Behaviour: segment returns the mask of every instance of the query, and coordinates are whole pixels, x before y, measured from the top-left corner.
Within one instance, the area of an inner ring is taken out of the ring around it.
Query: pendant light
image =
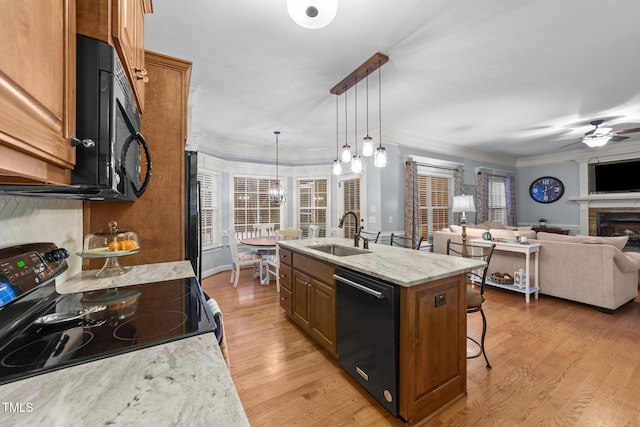
[[[351,169],[352,173],[359,174],[362,170],[362,160],[358,153],[357,146],[358,134],[357,136],[358,131],[357,126],[357,76],[354,85],[354,89],[355,103],[354,101],[355,109],[354,127],[355,143],[355,153],[352,159],[351,164]]]
[[[381,112],[381,79],[380,66],[378,67],[379,79],[379,124],[380,128],[379,131],[379,135],[380,141],[379,146],[376,150],[374,160],[374,165],[379,168],[386,167],[387,161],[387,156],[385,148],[382,145],[382,135]]]
[[[347,94],[346,90],[344,94],[345,98],[345,144],[342,148],[342,150],[341,159],[343,163],[347,163],[351,162],[352,157],[351,148],[347,140],[348,139],[347,134]]]
[[[368,109],[369,103],[369,99],[368,95],[369,93],[368,80],[369,70],[367,68],[366,77],[366,127],[367,133],[363,140],[363,144],[362,153],[363,156],[368,157],[372,156],[374,151],[373,140],[369,135],[369,107]]]
[[[276,181],[275,185],[270,188],[268,196],[270,204],[273,206],[279,206],[285,203],[286,199],[286,193],[284,188],[280,184],[278,170],[279,161],[278,156],[278,137],[281,131],[274,131],[276,138]]]
[[[338,110],[339,104],[338,96],[336,96],[336,158],[333,163],[333,175],[340,175],[342,172],[342,166],[339,155],[339,120],[338,116],[339,116]]]

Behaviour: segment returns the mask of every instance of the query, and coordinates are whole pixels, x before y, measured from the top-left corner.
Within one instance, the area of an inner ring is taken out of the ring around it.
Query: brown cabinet
[[[152,12],[152,0],[78,0],[77,11],[78,33],[87,36],[103,41],[115,46],[124,67],[135,96],[140,113],[145,111],[145,85],[149,79],[147,68],[145,64],[144,41],[144,14]]]
[[[301,254],[284,251],[284,257],[289,256],[292,268],[291,295],[286,294],[287,289],[283,282],[281,275],[281,305],[290,317],[316,341],[337,358],[336,307],[336,290],[334,277],[335,266],[306,256]],[[287,298],[291,298],[291,302],[283,305]],[[281,256],[281,272],[283,267],[283,260]],[[288,313],[287,307],[291,307]],[[284,250],[280,249],[281,255]]]
[[[293,277],[291,263],[291,252],[282,248],[278,248],[279,262],[278,273],[279,277],[278,278],[280,285],[280,305],[291,318],[293,315],[293,305],[292,282]]]
[[[0,43],[0,181],[7,183],[27,183],[31,182],[63,184],[70,184],[71,172],[75,163],[75,150],[69,142],[75,133],[75,57],[76,53],[75,32],[75,0],[40,1],[36,0],[0,0]]]
[[[399,382],[400,390],[399,413],[409,424],[413,424],[429,416],[439,409],[466,394],[466,276],[461,274],[420,285],[401,289]]]
[[[146,52],[146,61],[149,74],[151,78],[146,88],[147,94],[147,111],[141,118],[141,130],[149,145],[153,168],[150,183],[145,193],[135,202],[84,201],[84,234],[105,228],[109,221],[116,220],[119,228],[134,230],[138,233],[141,250],[138,254],[121,258],[120,262],[126,265],[164,262],[184,260],[185,256],[184,240],[185,206],[184,146],[187,135],[187,105],[191,68],[192,63],[152,52]],[[100,263],[91,262],[90,268],[100,268]]]

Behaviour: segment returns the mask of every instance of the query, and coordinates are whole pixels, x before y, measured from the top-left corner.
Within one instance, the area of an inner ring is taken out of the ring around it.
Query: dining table
[[[248,247],[254,248],[263,257],[271,255],[275,255],[277,246],[276,242],[283,239],[279,236],[261,236],[259,237],[249,237],[240,240],[240,243]],[[268,270],[264,264],[260,272],[260,283],[263,285],[268,285],[270,281]]]

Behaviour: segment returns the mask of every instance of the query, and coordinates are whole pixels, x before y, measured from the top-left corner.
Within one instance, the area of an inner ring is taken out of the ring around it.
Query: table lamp
[[[452,213],[461,213],[460,221],[462,228],[462,252],[463,256],[466,255],[466,212],[474,212],[476,211],[472,195],[464,195],[454,196],[453,200]]]

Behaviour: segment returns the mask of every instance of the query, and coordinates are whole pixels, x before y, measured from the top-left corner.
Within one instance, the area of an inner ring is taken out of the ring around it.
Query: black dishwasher
[[[399,286],[344,268],[338,267],[335,275],[337,291],[337,335],[338,359],[341,366],[389,411],[395,416],[398,416],[399,303]]]

